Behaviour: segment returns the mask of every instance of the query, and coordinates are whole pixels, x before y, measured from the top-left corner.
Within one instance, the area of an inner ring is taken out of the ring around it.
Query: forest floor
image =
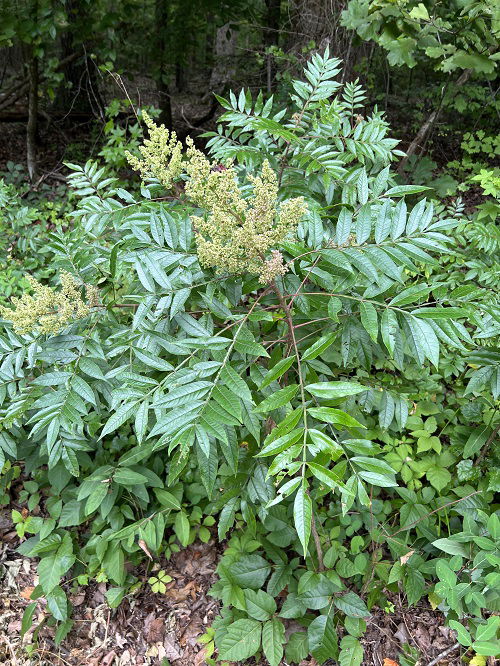
[[[35,643],[33,633],[41,621],[47,619],[44,600],[40,598],[34,617],[33,626],[22,639],[20,635],[22,614],[37,583],[36,562],[20,556],[15,550],[19,542],[7,510],[0,514],[0,663],[4,666],[134,666],[138,665],[205,666],[205,650],[197,640],[211,624],[218,612],[218,603],[207,592],[216,579],[215,571],[221,552],[213,540],[206,544],[197,543],[172,556],[170,560],[144,566],[133,572],[143,583],[138,592],[126,598],[117,610],[109,609],[105,600],[106,583],[77,587],[69,597],[74,608],[72,630],[61,646],[57,647],[54,641],[55,628],[43,623]],[[367,621],[368,629],[362,640],[365,649],[364,666],[399,666],[399,658],[406,644],[414,648],[420,666],[428,666],[437,657],[455,644],[453,633],[445,626],[442,614],[434,610],[423,600],[415,608],[407,608],[405,598],[394,597],[394,611],[390,612],[375,608]],[[147,582],[151,572],[161,567],[173,578],[164,594],[153,594]],[[460,650],[456,649],[436,662],[440,666],[456,666],[460,664]],[[301,628],[295,621],[289,620],[287,630],[288,634]],[[317,666],[313,659],[302,661],[301,666]],[[25,647],[35,645],[33,656],[29,657]],[[258,665],[252,659],[248,664]]]

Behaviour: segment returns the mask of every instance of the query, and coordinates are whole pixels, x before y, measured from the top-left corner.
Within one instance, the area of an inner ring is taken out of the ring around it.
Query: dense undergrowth
[[[468,657],[498,653],[500,590],[499,448],[500,310],[495,292],[500,240],[491,198],[469,217],[460,202],[421,199],[427,187],[399,184],[390,167],[400,153],[381,112],[360,116],[365,94],[356,84],[338,84],[339,62],[315,54],[283,109],[245,91],[220,101],[225,110],[218,131],[208,135],[208,157],[149,122],[150,137],[131,160],[145,181],[127,186],[98,164],[71,165],[69,207],[36,217],[40,202],[23,207],[11,185],[2,184],[2,225],[8,229],[2,300],[27,288],[27,272],[43,284],[1,309],[5,322],[1,337],[0,493],[7,505],[12,482],[22,474],[26,512],[13,512],[22,555],[39,558],[39,582],[23,620],[23,632],[31,625],[39,597],[48,600],[44,622],[57,623],[57,640],[61,642],[73,626],[67,592],[92,580],[108,583],[107,601],[113,608],[142,584],[125,565],[172,552],[197,540],[228,540],[212,593],[221,603],[221,615],[205,637],[208,659],[238,662],[262,653],[271,666],[298,662],[310,654],[320,663],[335,657],[342,665],[362,663],[365,620],[374,606],[390,608],[391,595],[401,590],[409,607],[424,598],[443,611]],[[480,177],[487,195],[499,194],[495,170]],[[302,627],[285,641],[285,626],[292,619]]]

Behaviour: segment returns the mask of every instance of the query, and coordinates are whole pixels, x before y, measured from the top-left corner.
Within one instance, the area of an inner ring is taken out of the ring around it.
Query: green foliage
[[[54,274],[49,265],[50,252],[46,243],[49,232],[61,226],[65,214],[64,191],[59,189],[57,201],[49,198],[48,186],[35,195],[23,184],[23,171],[19,164],[8,163],[8,169],[0,180],[0,305],[5,305],[11,296],[19,294],[29,286],[26,277],[28,273],[41,278],[47,278]]]
[[[419,58],[427,58],[434,62],[434,67],[445,73],[470,69],[482,76],[494,76],[498,56],[496,49],[499,34],[498,9],[488,1],[467,0],[461,3],[408,0],[395,4],[389,0],[376,1],[368,0],[351,0],[342,15],[343,23],[346,27],[356,30],[362,39],[375,41],[388,51],[389,64],[415,67]]]
[[[357,84],[338,84],[338,60],[314,54],[285,109],[246,91],[220,100],[225,110],[217,132],[207,135],[213,173],[222,173],[233,159],[240,197],[249,197],[248,175],[258,175],[266,159],[278,179],[280,204],[302,195],[308,209],[296,232],[278,245],[288,270],[264,288],[249,271],[223,275],[201,265],[196,252],[196,220],[211,213],[188,200],[187,174],[182,171],[168,194],[153,177],[136,190],[125,189],[94,162],[75,167],[69,179],[78,200],[70,233],[52,232],[48,244],[53,269],[70,271],[77,281],[99,287],[99,301],[85,319],[77,319],[55,335],[15,334],[7,323],[1,337],[0,444],[7,474],[13,461],[24,460],[28,509],[38,502],[42,514],[15,513],[17,531],[26,537],[18,551],[38,559],[39,581],[32,598],[44,597],[63,634],[72,612],[66,597],[70,577],[109,583],[107,598],[113,608],[139,583],[128,566],[214,535],[229,540],[211,593],[223,602],[221,614],[203,640],[224,661],[240,661],[259,654],[276,666],[284,655],[295,664],[310,653],[320,664],[333,657],[343,664],[362,663],[361,638],[373,605],[387,607],[389,594],[403,593],[411,606],[430,593],[454,623],[460,621],[478,654],[489,654],[497,627],[484,616],[498,600],[499,574],[496,493],[500,452],[497,448],[499,366],[496,344],[500,312],[492,290],[464,282],[465,269],[460,263],[459,215],[419,197],[426,187],[398,184],[389,168],[398,153],[382,114],[357,115],[364,93]],[[303,626],[285,643],[285,624],[292,618]],[[454,598],[445,566],[457,577]],[[160,571],[150,584],[163,591]]]

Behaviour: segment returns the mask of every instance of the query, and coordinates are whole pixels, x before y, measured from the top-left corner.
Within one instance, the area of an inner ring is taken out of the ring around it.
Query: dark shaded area
[[[60,171],[63,160],[78,160],[78,146],[85,143],[85,159],[97,155],[103,127],[110,120],[106,110],[115,99],[122,100],[122,111],[113,119],[125,128],[135,109],[151,104],[160,110],[159,119],[183,137],[214,126],[219,108],[214,96],[244,86],[254,91],[261,89],[280,97],[311,52],[329,47],[332,54],[343,61],[342,81],[359,78],[368,91],[366,113],[376,106],[385,108],[394,131],[406,149],[416,138],[415,155],[431,154],[439,166],[459,157],[462,127],[491,129],[498,118],[494,112],[495,86],[469,74],[453,83],[457,77],[435,72],[427,58],[412,69],[389,66],[386,52],[373,42],[363,42],[353,31],[342,27],[342,13],[347,3],[318,0],[193,0],[189,3],[172,0],[126,0],[118,4],[105,0],[65,0],[0,0],[0,169],[9,161],[24,163],[32,184],[52,170]],[[443,108],[443,94],[463,97],[463,116],[459,122],[456,114]],[[491,108],[476,101],[490,97]]]

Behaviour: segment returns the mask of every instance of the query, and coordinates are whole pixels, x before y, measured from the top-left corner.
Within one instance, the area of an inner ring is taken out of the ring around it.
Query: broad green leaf
[[[281,662],[284,653],[283,646],[285,639],[285,628],[281,620],[275,617],[265,622],[262,628],[262,646],[264,654],[270,666],[278,666]]]
[[[409,185],[402,185],[391,188],[385,192],[385,196],[392,197],[405,196],[413,194],[418,193],[431,189],[431,188],[423,186]]]
[[[272,596],[262,590],[245,589],[244,593],[246,605],[246,612],[253,618],[263,622],[267,620],[276,612],[277,608],[276,603]]]
[[[338,658],[340,666],[360,666],[363,660],[363,647],[357,638],[351,635],[347,635],[342,638],[340,645],[341,650]]]
[[[426,471],[426,476],[432,485],[439,492],[445,488],[451,481],[452,477],[450,472],[446,468],[435,465]]]
[[[410,287],[397,294],[388,304],[389,307],[400,307],[417,301],[422,299],[426,299],[431,290],[432,289],[425,284],[418,284]],[[413,312],[419,313],[418,310]]]
[[[256,554],[245,554],[232,564],[231,569],[231,573],[235,583],[242,587],[257,590],[262,588],[271,570],[269,563],[262,557]]]
[[[106,423],[101,433],[100,437],[101,439],[118,428],[134,416],[137,409],[137,402],[127,403],[120,406],[111,416]]]
[[[381,333],[384,344],[392,357],[394,352],[396,341],[396,332],[399,328],[396,315],[391,309],[386,309],[383,313],[381,319]]]
[[[126,486],[136,485],[143,484],[148,482],[148,477],[143,474],[137,472],[127,467],[118,468],[113,475],[113,481],[121,485]]]
[[[149,402],[145,399],[139,406],[136,413],[135,420],[135,430],[138,443],[141,444],[147,429],[149,409]]]
[[[310,653],[320,664],[329,659],[335,659],[338,651],[337,644],[337,636],[334,627],[332,617],[329,615],[320,615],[312,621],[308,628],[308,640]]]
[[[432,546],[433,545],[440,550],[452,555],[459,555],[463,557],[468,558],[469,556],[469,552],[465,545],[463,544],[448,538],[442,538],[432,542]]]
[[[299,663],[307,657],[309,653],[308,637],[306,631],[298,631],[291,634],[286,645],[286,649],[285,653],[286,659],[289,662]]]
[[[190,525],[188,517],[184,511],[179,511],[175,517],[174,527],[174,531],[179,541],[183,547],[187,546],[189,542],[190,530]]]
[[[334,598],[334,603],[337,608],[350,617],[361,618],[365,618],[371,616],[363,600],[356,594],[352,592],[349,592],[341,596]]]
[[[166,490],[161,488],[155,488],[154,492],[158,500],[162,506],[168,508],[177,510],[181,510],[181,505],[178,499],[173,494]]]
[[[32,625],[33,617],[37,606],[37,602],[33,602],[28,605],[24,611],[22,618],[20,634],[21,638],[28,632]]]
[[[473,641],[469,632],[461,623],[455,620],[449,620],[448,625],[457,632],[457,638],[461,645],[467,647],[471,646]]]
[[[308,428],[308,435],[314,444],[322,450],[328,451],[333,461],[335,461],[344,454],[344,449],[336,442],[324,433],[316,429]]]
[[[219,645],[219,659],[237,662],[245,660],[251,657],[257,652],[260,647],[262,626],[260,622],[252,619],[241,619],[230,624]]]
[[[300,359],[303,361],[314,359],[319,356],[328,349],[338,336],[338,332],[335,332],[322,336],[312,345],[305,350]]]
[[[65,621],[68,616],[68,605],[66,595],[64,591],[60,586],[55,586],[46,596],[48,608],[56,620]]]
[[[302,428],[298,428],[272,441],[263,448],[257,455],[257,457],[265,457],[278,454],[287,449],[297,442],[303,435],[304,431]]]
[[[469,437],[465,445],[463,452],[463,457],[468,458],[478,453],[481,449],[486,443],[488,439],[489,431],[489,427],[483,428],[475,428]]]
[[[85,513],[87,517],[96,510],[97,510],[102,503],[104,499],[108,493],[109,484],[104,482],[99,482],[89,496],[85,505]]]
[[[309,462],[308,467],[317,479],[329,487],[333,490],[340,487],[349,495],[355,495],[344,484],[341,477],[334,471],[315,463]]]
[[[281,360],[274,366],[268,371],[263,381],[259,386],[259,390],[261,390],[269,385],[273,381],[280,377],[291,367],[295,360],[295,355],[291,356]]]

